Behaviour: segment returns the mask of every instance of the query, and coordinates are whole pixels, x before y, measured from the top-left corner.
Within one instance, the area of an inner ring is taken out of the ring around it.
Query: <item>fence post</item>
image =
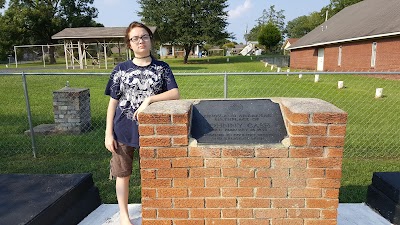
[[[30,130],[31,139],[32,147],[33,157],[36,158],[36,146],[34,134],[34,131],[32,123],[31,113],[29,99],[28,91],[27,86],[25,73],[23,72],[22,71],[22,76],[24,92],[26,105],[28,117],[29,126]]]
[[[224,98],[226,99],[228,96],[228,82],[227,78],[228,76],[225,70],[224,77]]]

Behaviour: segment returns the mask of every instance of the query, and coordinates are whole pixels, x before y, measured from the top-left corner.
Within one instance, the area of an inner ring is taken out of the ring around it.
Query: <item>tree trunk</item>
[[[184,59],[184,64],[187,64],[189,55],[192,48],[193,44],[187,44],[189,45],[184,45],[185,52]]]
[[[55,47],[53,46],[49,46],[49,64],[56,64],[55,53]]]

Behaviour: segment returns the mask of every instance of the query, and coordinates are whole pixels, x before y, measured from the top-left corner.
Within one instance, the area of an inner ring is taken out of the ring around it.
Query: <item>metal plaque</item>
[[[196,139],[199,144],[261,144],[280,143],[287,135],[286,129],[284,123],[279,104],[275,103],[268,99],[256,99],[254,100],[207,100],[201,101],[193,106],[193,113],[191,129],[191,136]]]

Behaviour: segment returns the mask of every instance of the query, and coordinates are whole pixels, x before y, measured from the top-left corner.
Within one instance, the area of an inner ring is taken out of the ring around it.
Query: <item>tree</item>
[[[259,17],[256,21],[258,24],[254,27],[251,29],[249,33],[244,35],[245,40],[248,41],[253,41],[257,40],[261,29],[263,25],[270,23],[274,24],[280,31],[282,35],[285,33],[285,21],[284,10],[277,11],[275,8],[275,5],[271,5],[269,9],[264,9],[261,17]]]
[[[275,6],[276,5],[271,5],[269,9],[269,10],[264,9],[261,17],[257,19],[258,24],[260,25],[264,25],[270,23],[274,24],[280,31],[283,31],[285,26],[285,21],[284,10],[276,11]]]
[[[27,43],[29,35],[23,35],[24,31],[24,28],[20,26],[13,26],[12,24],[19,22],[17,14],[19,13],[18,10],[8,9],[5,13],[5,15],[0,15],[0,31],[1,29],[0,36],[0,60],[6,60],[9,55],[13,55],[13,46],[18,45],[22,45],[24,42]]]
[[[296,18],[291,21],[289,21],[286,27],[287,36],[290,38],[300,38],[311,31],[316,27],[323,23],[324,21],[324,17],[323,19],[319,12],[314,12],[307,16],[301,16]]]
[[[138,0],[141,10],[138,14],[142,17],[142,21],[148,25],[152,26],[156,26],[162,42],[167,43],[183,45],[185,50],[184,63],[187,63],[190,51],[195,44],[215,43],[221,40],[231,37],[232,35],[226,32],[225,29],[227,25],[227,12],[223,10],[227,7],[227,0],[205,0],[201,1],[181,0]]]
[[[4,8],[5,2],[5,0],[0,0],[0,9]]]
[[[328,19],[332,17],[344,8],[362,1],[363,0],[330,0],[330,4],[324,7],[318,12],[313,12],[306,16],[301,16],[294,19],[288,22],[286,29],[288,37],[295,38],[299,38],[303,36],[311,31],[324,22],[326,18],[326,13],[328,13]]]
[[[224,46],[223,44],[221,48],[225,49],[225,50],[230,48],[234,48],[236,44],[233,42],[227,42],[229,43],[225,43]]]
[[[0,48],[2,48],[1,43],[3,42],[12,43],[12,45],[21,44],[53,44],[51,36],[65,28],[72,27],[103,26],[97,23],[92,19],[97,17],[97,9],[91,6],[94,0],[38,0],[34,1],[30,0],[10,0],[8,9],[6,10],[2,19],[7,22],[5,23],[3,28],[9,33],[0,36],[0,38],[8,38],[5,40],[0,40]],[[55,63],[54,50],[52,46],[49,51],[50,53],[50,63]],[[9,43],[4,46],[10,48]]]
[[[256,41],[258,39],[258,35],[262,26],[260,23],[259,25],[257,25],[251,29],[249,33],[244,35],[244,37],[247,43],[248,40],[249,41]]]
[[[282,40],[282,36],[277,26],[270,22],[270,23],[267,24],[262,26],[259,34],[258,39],[259,44],[263,45],[264,46],[271,52],[273,52],[278,43]]]
[[[330,4],[328,8],[329,9],[329,13],[328,16],[331,17],[343,9],[349,6],[357,3],[362,1],[364,0],[330,0]]]

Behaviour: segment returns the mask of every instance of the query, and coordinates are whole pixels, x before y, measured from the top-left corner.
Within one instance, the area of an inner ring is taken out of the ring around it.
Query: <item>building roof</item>
[[[117,39],[121,38],[123,39],[125,35],[126,27],[81,27],[77,28],[66,28],[63,30],[57,33],[52,36],[52,39],[107,39]],[[155,33],[156,27],[149,27],[152,32]]]
[[[240,44],[236,45],[235,44],[234,48],[239,49],[244,49],[242,48],[246,47],[246,45]]]
[[[295,49],[325,45],[330,44],[346,42],[373,38],[386,37],[400,35],[400,15],[399,11],[400,7],[400,0],[365,0],[345,8],[328,20],[304,36],[288,48],[291,49]]]
[[[285,50],[292,45],[298,40],[300,39],[298,38],[288,38],[288,40],[287,38],[282,46],[282,49],[286,49]]]
[[[298,38],[289,38],[285,41],[290,43],[293,44],[298,40],[300,39]]]

